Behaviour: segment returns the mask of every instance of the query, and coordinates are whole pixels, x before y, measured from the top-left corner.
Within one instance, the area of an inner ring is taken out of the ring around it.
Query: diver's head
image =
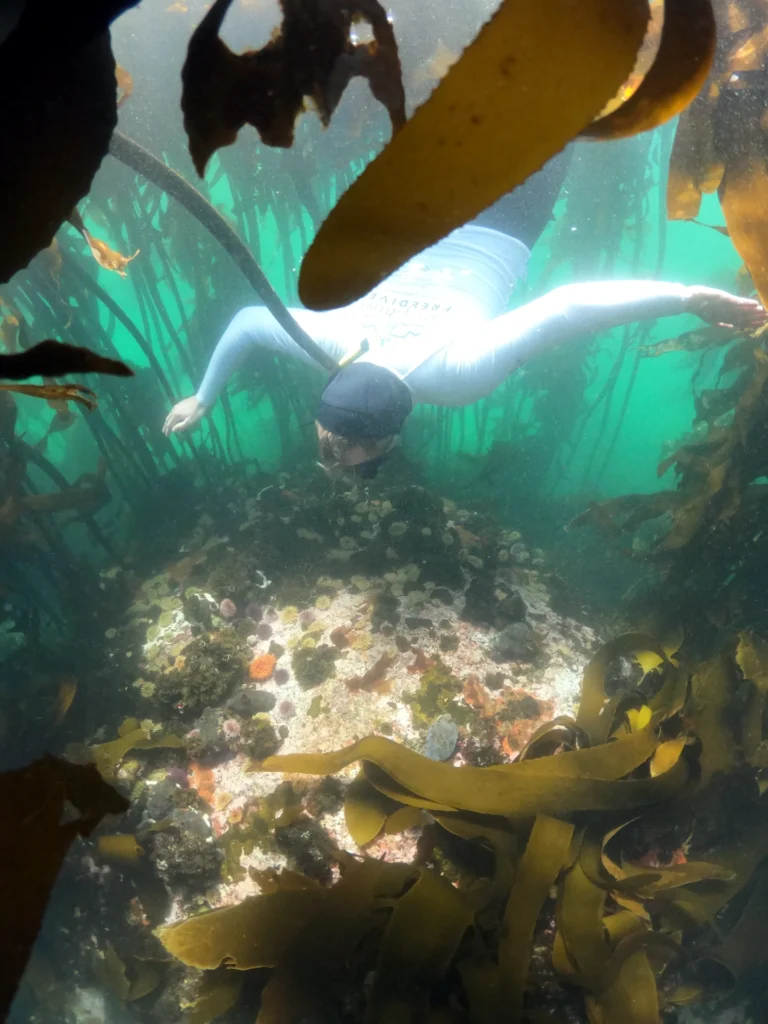
[[[375,476],[385,457],[395,444],[396,437],[412,407],[410,391],[404,383],[390,371],[368,362],[356,362],[338,371],[330,380],[323,393],[316,419],[322,464],[330,472],[344,472],[367,479]]]

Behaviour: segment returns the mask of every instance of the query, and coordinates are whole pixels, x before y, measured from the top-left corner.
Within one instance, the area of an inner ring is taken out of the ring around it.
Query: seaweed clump
[[[429,726],[442,716],[447,715],[455,720],[459,724],[466,724],[472,713],[469,709],[455,703],[455,699],[463,692],[463,685],[439,658],[435,664],[430,666],[422,675],[419,689],[410,697],[410,704],[414,720],[418,725]]]
[[[333,676],[335,672],[335,661],[339,654],[338,650],[333,646],[325,644],[321,644],[314,647],[299,647],[292,653],[291,662],[294,675],[301,688],[305,690],[321,685]]]
[[[203,636],[193,639],[182,651],[180,666],[158,676],[156,680],[156,694],[159,699],[191,709],[217,704],[223,700],[237,683],[241,682],[248,665],[250,649],[231,629]]]
[[[275,729],[270,718],[267,714],[257,714],[243,725],[241,731],[241,745],[248,755],[256,761],[262,761],[277,752],[282,742]]]
[[[174,821],[154,836],[152,855],[161,878],[171,887],[180,886],[187,894],[201,892],[219,879],[222,854],[210,840],[210,832],[202,816],[188,810],[177,813]]]

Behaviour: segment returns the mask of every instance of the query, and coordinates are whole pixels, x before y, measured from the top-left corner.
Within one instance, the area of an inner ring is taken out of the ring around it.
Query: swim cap
[[[412,411],[412,401],[409,389],[395,374],[384,368],[368,362],[355,362],[337,372],[330,380],[323,393],[316,419],[328,431],[354,441],[379,440],[399,432],[407,416]]]

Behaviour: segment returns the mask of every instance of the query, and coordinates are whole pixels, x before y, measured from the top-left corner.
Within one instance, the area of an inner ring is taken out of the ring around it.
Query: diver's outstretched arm
[[[759,302],[734,296],[715,289],[651,281],[610,281],[606,282],[565,285],[478,328],[469,336],[465,331],[437,352],[407,378],[418,400],[448,405],[464,405],[486,396],[526,360],[564,342],[633,322],[688,313],[697,315],[709,323],[742,328],[753,328],[765,323],[768,315]]]
[[[178,403],[168,414],[163,429],[166,435],[183,432],[192,428],[203,418],[231,377],[255,350],[265,349],[275,353],[296,358],[318,369],[322,369],[288,334],[265,307],[246,307],[236,314],[216,346],[197,394]],[[344,309],[321,313],[300,309],[291,309],[290,313],[319,346],[337,361],[355,344],[356,332],[349,316]]]

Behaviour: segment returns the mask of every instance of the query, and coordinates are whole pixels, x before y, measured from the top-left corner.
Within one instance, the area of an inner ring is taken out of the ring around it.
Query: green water
[[[324,378],[301,365],[260,353],[238,374],[203,425],[189,436],[163,438],[162,423],[173,403],[196,392],[214,345],[240,307],[261,303],[228,254],[184,208],[111,157],[106,158],[80,211],[90,232],[124,255],[138,253],[123,277],[97,266],[77,230],[65,225],[57,234],[58,255],[42,254],[0,291],[35,338],[52,337],[84,344],[129,362],[137,373],[128,381],[95,378],[98,411],[77,412],[67,428],[50,432],[54,411],[39,399],[17,396],[17,434],[38,451],[23,482],[28,494],[49,493],[101,472],[109,494],[93,508],[33,519],[43,534],[26,536],[4,569],[24,600],[5,611],[32,640],[7,663],[13,666],[0,706],[11,736],[20,718],[23,755],[113,739],[124,717],[151,713],[138,700],[136,663],[181,609],[186,577],[176,567],[212,540],[236,553],[223,563],[230,575],[262,554],[250,539],[248,513],[269,489],[297,506],[274,506],[272,518],[291,525],[293,544],[341,525],[329,547],[343,565],[344,543],[365,515],[382,518],[364,494],[320,493],[312,420]],[[672,470],[659,479],[658,464],[694,426],[696,395],[718,383],[725,348],[640,359],[637,348],[691,331],[700,321],[681,317],[582,337],[532,360],[488,398],[463,410],[418,406],[403,432],[402,461],[378,482],[385,503],[400,483],[426,487],[421,537],[432,540],[462,525],[490,531],[508,559],[520,532],[550,582],[565,577],[582,627],[592,640],[627,626],[616,603],[642,572],[595,534],[562,529],[591,501],[676,487]],[[265,148],[250,128],[212,159],[203,180],[193,172],[181,123],[178,70],[197,12],[145,5],[121,18],[114,31],[116,59],[134,75],[134,92],[120,111],[120,129],[177,170],[229,220],[286,306],[296,305],[300,261],[325,215],[386,142],[389,122],[359,80],[351,85],[327,132],[310,112],[301,121],[291,151]],[[562,284],[593,280],[648,278],[736,290],[741,261],[728,238],[699,224],[666,222],[664,195],[673,124],[646,136],[615,143],[578,143],[552,222],[535,248],[526,282],[513,297],[511,308]],[[330,571],[295,565],[288,547],[267,553],[276,563],[285,550],[285,580],[272,571],[279,593],[270,632],[288,607],[294,624],[300,610],[310,622],[331,604]],[[403,50],[411,110],[430,90],[417,71],[442,36],[436,12],[422,18],[422,37]],[[225,34],[233,46],[264,45],[275,16],[272,5],[244,4],[233,11]],[[121,929],[134,891],[121,874],[117,916],[105,912],[87,941],[101,952]],[[454,47],[469,39],[490,4],[462,5],[456,1],[446,35]],[[80,677],[78,702],[60,732],[49,729],[50,711],[63,675]],[[44,933],[44,954],[56,968],[56,926],[66,922],[66,898],[57,890],[54,918]],[[398,599],[421,593],[399,562],[412,557],[389,552]],[[189,731],[197,720],[177,697],[161,712],[173,726]],[[166,1020],[156,1006],[146,1017],[110,1003],[109,1021]],[[168,672],[193,638],[186,619],[161,671]],[[710,195],[702,204],[701,222],[723,225],[719,201]],[[417,727],[424,731],[444,708],[430,693]],[[149,604],[158,614],[139,640],[130,631]],[[229,590],[213,596],[216,631],[230,629],[222,608]],[[461,627],[450,621],[442,652],[457,650]],[[319,697],[297,717],[333,716]],[[389,526],[393,545],[408,529],[407,512]],[[139,807],[146,797],[128,776],[119,779]],[[47,1023],[58,1019],[50,1004],[36,1016],[16,1019]],[[252,589],[237,599],[237,613],[263,596]],[[392,736],[392,724],[382,711],[371,727]],[[481,640],[461,633],[469,663]],[[96,885],[119,887],[88,864]],[[419,20],[402,0],[394,18]],[[585,646],[566,650],[583,669]],[[83,885],[85,856],[78,847],[78,886]],[[351,594],[361,607],[366,588],[352,584]],[[171,759],[156,770],[187,771]],[[66,1022],[90,1020],[84,1008]],[[268,657],[269,631],[257,653]],[[152,764],[136,770],[149,781]]]

